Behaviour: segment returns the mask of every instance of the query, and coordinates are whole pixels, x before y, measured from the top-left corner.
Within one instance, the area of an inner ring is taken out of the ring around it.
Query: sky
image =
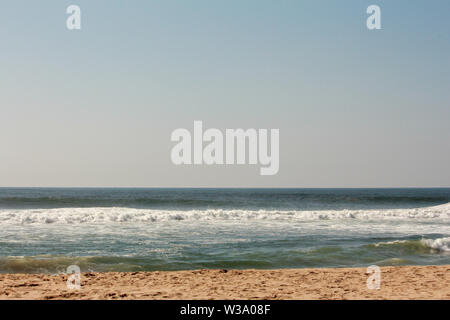
[[[446,0],[395,1],[365,0],[332,1],[272,0],[192,0],[125,1],[111,0],[53,0],[33,1],[2,1],[0,15],[0,186],[7,187],[450,187],[450,2]],[[178,128],[193,130],[193,120],[202,120],[205,128],[249,128],[280,129],[280,169],[276,176],[260,176],[260,165],[174,166],[169,155],[175,143],[170,140],[171,133]],[[66,8],[73,4],[81,7],[81,30],[69,31],[66,27]],[[373,3],[381,7],[381,30],[367,30],[367,7]]]

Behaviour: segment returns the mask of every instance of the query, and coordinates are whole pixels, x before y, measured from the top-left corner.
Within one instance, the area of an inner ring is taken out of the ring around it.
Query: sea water
[[[429,265],[450,264],[450,188],[418,189],[88,189],[0,188],[0,273],[61,273],[70,265],[78,265],[82,271],[130,271],[175,270],[210,268],[264,268],[349,267],[376,265]]]

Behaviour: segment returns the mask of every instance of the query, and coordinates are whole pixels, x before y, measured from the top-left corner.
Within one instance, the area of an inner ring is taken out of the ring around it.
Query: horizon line
[[[0,189],[450,189],[450,186],[393,186],[357,187],[298,187],[300,186],[292,187],[253,187],[249,186],[241,187],[218,187],[205,186],[197,187],[199,186],[167,187],[143,186],[0,186]]]

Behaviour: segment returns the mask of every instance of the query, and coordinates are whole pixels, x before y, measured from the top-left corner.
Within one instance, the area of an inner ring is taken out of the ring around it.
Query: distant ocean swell
[[[184,207],[223,206],[227,204],[225,201],[190,199],[155,199],[143,198],[125,199],[105,198],[101,199],[97,198],[60,197],[40,197],[36,198],[22,197],[8,197],[0,199],[0,207],[7,208],[20,208],[24,207],[39,208],[56,208],[89,207],[152,207],[165,206]]]
[[[235,191],[216,194],[212,191],[204,192],[193,192],[186,194],[179,192],[172,195],[170,191],[157,193],[155,195],[144,193],[142,195],[117,193],[103,194],[85,192],[81,195],[76,195],[76,191],[65,195],[58,194],[52,197],[51,192],[47,192],[42,196],[31,193],[23,196],[16,196],[0,193],[0,208],[77,208],[100,207],[150,208],[196,209],[242,208],[263,209],[273,208],[320,209],[348,208],[354,206],[405,206],[409,207],[422,206],[428,206],[449,201],[449,196],[431,196],[417,195],[413,196],[397,195],[390,195],[332,194],[298,193],[282,192],[274,194],[261,192],[247,192],[242,194]]]

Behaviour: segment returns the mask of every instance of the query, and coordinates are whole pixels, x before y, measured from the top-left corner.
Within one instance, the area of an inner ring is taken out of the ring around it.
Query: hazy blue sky
[[[450,186],[450,0],[419,1],[364,1],[360,0],[334,1],[196,0],[162,1],[13,0],[1,2],[0,11],[0,186],[102,186],[307,187]],[[217,128],[280,128],[280,170],[277,176],[259,176],[259,166],[175,166],[170,162],[171,132],[178,127],[192,128],[194,120],[203,120],[205,126]],[[66,30],[66,7],[75,3],[82,8],[82,31]],[[377,3],[382,9],[382,30],[369,31],[366,27],[366,7]]]

